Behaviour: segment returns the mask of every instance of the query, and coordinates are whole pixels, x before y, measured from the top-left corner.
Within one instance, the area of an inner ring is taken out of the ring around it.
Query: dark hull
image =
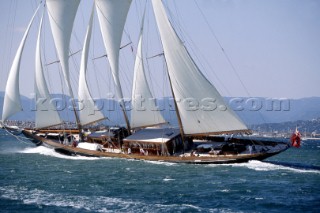
[[[73,156],[78,155],[90,157],[109,157],[140,160],[167,162],[176,163],[199,164],[217,164],[240,163],[247,162],[251,160],[263,160],[270,157],[280,153],[286,150],[290,146],[283,146],[283,148],[273,152],[262,153],[246,154],[222,155],[198,156],[173,156],[143,155],[133,154],[117,153],[97,151],[90,150],[69,146],[61,144],[55,141],[40,137],[29,132],[24,130],[23,134],[27,137],[39,143],[40,140],[42,145],[49,147],[62,154]]]

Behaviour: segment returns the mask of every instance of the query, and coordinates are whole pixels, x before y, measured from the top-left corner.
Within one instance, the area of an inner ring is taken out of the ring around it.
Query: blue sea
[[[22,138],[15,138],[0,129],[0,212],[85,212],[207,212],[320,212],[320,141],[305,141],[300,149],[292,148],[263,162],[257,161],[251,161],[247,163],[223,165],[193,165],[142,161],[106,158],[68,157],[56,153],[52,150],[44,147],[37,147]]]

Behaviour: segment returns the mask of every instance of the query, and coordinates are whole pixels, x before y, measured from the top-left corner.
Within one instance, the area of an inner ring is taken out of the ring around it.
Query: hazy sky
[[[256,96],[278,98],[296,98],[316,96],[320,96],[320,0],[171,0],[165,2],[170,12],[170,18],[176,29],[203,72],[224,96]],[[0,15],[0,91],[4,90],[7,77],[15,52],[23,35],[25,29],[39,1],[31,0],[0,0],[0,6],[2,11]],[[22,94],[28,96],[33,92],[33,66],[37,27],[41,14],[41,10],[31,32],[23,55],[24,59],[21,64],[20,89]],[[104,97],[113,90],[108,64],[105,59],[98,59],[88,67],[90,89],[95,96]],[[130,41],[135,52],[138,38],[139,25],[145,1],[133,0],[132,6],[129,13],[122,45],[126,45]],[[157,97],[166,96],[170,94],[164,73],[161,58],[148,59],[148,75],[152,84],[152,89]],[[88,0],[83,0],[80,6],[72,38],[71,49],[74,52],[81,49],[92,1]],[[147,57],[160,53],[159,39],[151,8],[148,0],[145,39],[147,49],[145,53]],[[129,45],[121,51],[121,74],[125,96],[130,96],[134,56]],[[52,44],[48,18],[46,17],[43,40],[45,49],[43,53],[45,64],[56,60],[55,52]],[[58,93],[62,90],[57,86],[61,83],[58,64],[47,66],[46,74],[51,91]],[[97,22],[95,22],[90,60],[101,55],[105,54]],[[80,53],[69,60],[72,73],[72,79],[76,82]],[[225,51],[220,48],[219,43]]]

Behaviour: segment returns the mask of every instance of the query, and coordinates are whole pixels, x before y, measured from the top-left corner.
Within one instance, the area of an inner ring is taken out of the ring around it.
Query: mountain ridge
[[[247,125],[253,125],[267,123],[273,123],[290,122],[300,120],[305,121],[315,119],[320,117],[320,97],[310,97],[298,99],[281,99],[257,97],[224,97],[225,101]],[[120,109],[116,101],[111,99],[96,99],[98,106],[104,108],[104,114],[111,120],[120,124],[124,123]],[[172,98],[165,97],[163,98],[157,99],[157,104],[166,120],[173,124],[177,124],[175,116],[174,105]],[[34,100],[25,96],[22,96],[21,100],[24,111],[12,116],[11,120],[34,120],[34,113],[35,105]],[[69,105],[62,100],[68,100],[68,96],[60,94],[53,94],[51,97],[61,101],[55,104],[62,105],[61,112],[62,119],[74,120],[73,112],[66,110]],[[0,90],[0,112],[2,116],[2,109],[4,96],[4,92]]]

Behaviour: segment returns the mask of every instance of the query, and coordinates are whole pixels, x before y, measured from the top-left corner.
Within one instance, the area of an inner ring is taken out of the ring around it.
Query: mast
[[[173,97],[175,107],[176,111],[176,114],[178,121],[181,137],[183,144],[183,154],[185,151],[185,136],[182,123],[179,111],[179,109],[177,105],[175,94],[172,86],[172,82],[170,77],[169,72],[167,71],[169,81],[170,85],[170,87]],[[164,56],[164,57],[166,65],[167,65],[167,63],[165,55]],[[167,69],[168,70],[168,67]]]

